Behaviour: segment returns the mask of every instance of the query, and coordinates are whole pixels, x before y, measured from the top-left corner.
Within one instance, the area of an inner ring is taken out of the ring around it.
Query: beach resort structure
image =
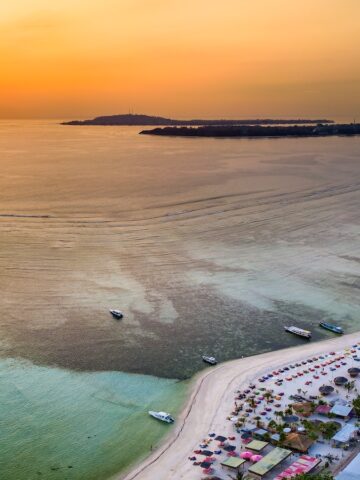
[[[354,468],[349,465],[342,474],[338,474],[360,450],[359,407],[355,408],[353,402],[360,397],[360,377],[350,377],[348,370],[360,364],[360,335],[345,335],[340,338],[276,352],[268,353],[221,364],[213,369],[204,371],[199,377],[187,407],[177,421],[174,431],[169,437],[169,441],[142,464],[125,477],[126,480],[174,479],[212,480],[235,478],[238,471],[247,479],[281,480],[293,477],[300,473],[318,472],[325,468],[335,472],[338,480],[360,480],[360,468],[353,477]]]
[[[354,459],[345,467],[345,469],[336,476],[335,480],[358,480],[358,479],[360,475],[360,453],[358,453]]]

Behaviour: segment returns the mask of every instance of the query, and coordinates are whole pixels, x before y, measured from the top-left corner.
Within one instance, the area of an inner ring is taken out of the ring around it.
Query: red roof
[[[318,406],[315,410],[316,413],[320,414],[325,415],[329,413],[332,407],[329,405],[318,405]]]

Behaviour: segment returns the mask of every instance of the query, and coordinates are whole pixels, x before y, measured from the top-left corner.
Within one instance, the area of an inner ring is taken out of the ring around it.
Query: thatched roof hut
[[[304,453],[308,451],[308,450],[314,442],[316,440],[314,440],[310,438],[306,435],[295,432],[290,432],[286,437],[286,438],[283,443],[284,446],[296,451]]]

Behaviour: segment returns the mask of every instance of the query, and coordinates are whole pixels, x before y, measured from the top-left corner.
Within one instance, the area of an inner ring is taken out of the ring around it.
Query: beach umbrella
[[[224,451],[225,450],[229,452],[233,451],[237,448],[233,445],[226,445],[228,446],[224,447]]]
[[[200,453],[200,454],[206,456],[204,457],[209,457],[213,455],[213,451],[207,450],[202,450]]]
[[[214,457],[208,457],[203,461],[207,462],[211,462],[211,463],[216,461],[216,458]]]
[[[253,455],[253,453],[249,451],[245,451],[240,454],[240,458],[245,459],[245,460],[250,459]]]
[[[319,392],[324,395],[328,395],[332,393],[334,391],[334,387],[333,387],[329,385],[323,385],[319,388]]]
[[[227,437],[226,437],[219,435],[215,437],[215,440],[221,442],[225,442],[223,441],[227,440]]]
[[[354,367],[350,368],[347,371],[352,378],[353,376],[353,378],[358,376],[360,372],[360,368]]]
[[[348,381],[349,380],[345,377],[339,376],[340,377],[336,377],[334,380],[335,385],[340,386],[341,386],[345,385]]]
[[[252,455],[250,459],[250,461],[254,463],[260,461],[263,457],[263,456],[259,454],[254,454],[256,455]]]
[[[204,461],[200,463],[200,467],[207,469],[211,467],[212,463],[208,461]]]
[[[231,451],[227,453],[227,456],[232,457],[236,457],[237,455],[237,453],[235,451]]]
[[[213,469],[211,468],[204,468],[203,471],[204,474],[211,475],[213,473]]]

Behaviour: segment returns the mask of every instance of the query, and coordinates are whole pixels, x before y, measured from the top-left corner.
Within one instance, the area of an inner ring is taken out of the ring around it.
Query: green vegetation
[[[298,475],[294,478],[297,480],[334,480],[334,479],[333,475],[329,472],[325,471],[326,472],[314,473],[306,473]]]
[[[329,440],[334,436],[339,429],[340,428],[338,423],[336,422],[328,421],[330,422],[323,423],[319,425],[319,429],[322,434],[323,438]]]
[[[355,399],[354,399],[352,403],[356,414],[359,418],[360,414],[360,396],[359,396]]]

